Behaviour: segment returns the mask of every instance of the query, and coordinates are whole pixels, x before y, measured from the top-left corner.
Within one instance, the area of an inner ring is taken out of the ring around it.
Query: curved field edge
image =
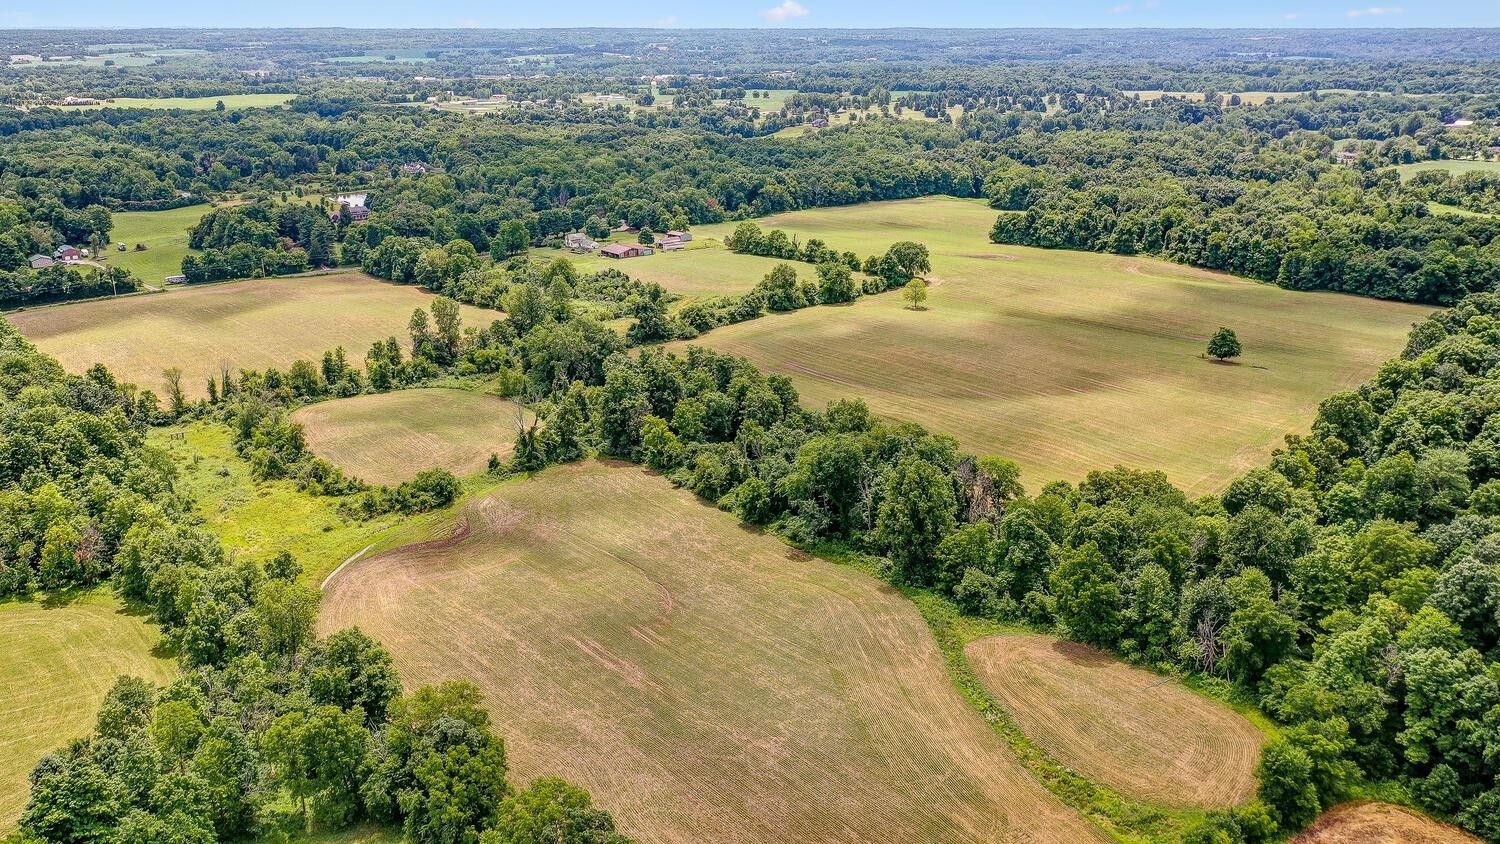
[[[1336,805],[1323,812],[1308,829],[1292,839],[1290,844],[1384,844],[1388,842],[1403,842],[1407,844],[1481,844],[1480,839],[1457,827],[1431,818],[1414,809],[1378,801],[1356,801]]]
[[[173,664],[156,653],[157,632],[139,616],[127,612],[122,603],[103,593],[93,592],[41,601],[0,601],[0,689],[0,839],[15,829],[28,795],[27,777],[41,756],[90,731],[97,708],[118,675],[128,674],[163,683],[173,676]]]
[[[518,418],[531,419],[516,402],[482,392],[445,387],[420,387],[318,402],[298,408],[289,418],[302,426],[309,449],[353,477],[371,483],[393,485],[408,480],[424,469],[441,468],[463,478],[484,470],[491,454],[504,458],[513,450]]]
[[[917,611],[881,580],[812,557],[738,521],[638,467],[593,462],[549,469],[469,505],[466,528],[450,538],[359,561],[329,582],[322,628],[358,624],[390,648],[409,683],[465,678],[482,684],[519,776],[562,774],[585,785],[644,841],[855,841],[885,835],[898,840],[1089,840],[1100,830],[1047,793],[952,689]]]
[[[966,646],[967,659],[990,691],[1039,745],[1091,780],[1105,784],[1132,798],[1167,806],[1204,809],[1232,808],[1255,797],[1255,769],[1267,735],[1229,708],[1207,700],[1169,677],[1129,664],[1108,652],[1053,636],[1027,633],[1009,633],[979,638]]]

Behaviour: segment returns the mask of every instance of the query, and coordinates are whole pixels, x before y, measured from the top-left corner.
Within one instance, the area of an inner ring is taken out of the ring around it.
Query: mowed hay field
[[[997,213],[980,201],[938,197],[788,213],[756,221],[865,256],[881,252],[898,239],[925,242],[934,255],[927,311],[909,311],[897,290],[846,306],[811,308],[716,329],[693,342],[750,358],[764,369],[790,375],[811,406],[844,397],[863,397],[875,412],[956,436],[967,449],[1017,459],[1030,483],[1079,479],[1089,470],[1119,464],[1162,470],[1193,494],[1218,490],[1239,472],[1260,463],[1285,434],[1307,429],[1319,401],[1339,389],[1356,385],[1401,348],[1410,325],[1431,309],[1336,294],[1290,292],[1268,285],[1146,258],[993,245],[987,236]],[[1240,363],[1230,366],[1201,359],[1208,338],[1220,325],[1234,328],[1246,349]],[[733,227],[727,224],[694,230],[701,237],[724,237]]]
[[[371,483],[394,485],[409,479],[425,469],[444,468],[461,477],[485,470],[490,454],[509,455],[515,441],[518,405],[506,399],[465,390],[432,388],[407,390],[328,401],[302,407],[291,418],[303,426],[308,446],[319,456],[330,461],[351,475]]]
[[[180,288],[170,292],[77,303],[11,313],[6,317],[42,351],[59,359],[70,372],[82,372],[96,362],[104,363],[117,378],[163,394],[162,370],[175,366],[183,371],[183,386],[190,398],[206,395],[205,378],[218,375],[222,364],[235,371],[241,368],[286,367],[299,358],[319,361],[323,352],[341,345],[357,366],[373,342],[390,336],[405,337],[408,318],[416,307],[429,307],[433,296],[415,287],[388,283],[354,272],[281,278],[249,280]],[[464,325],[486,325],[503,314],[465,306],[462,311]]]
[[[323,633],[356,624],[390,648],[406,683],[414,686],[458,677],[482,686],[517,780],[559,775],[588,788],[630,836],[650,842],[999,841],[1065,842],[1099,840],[1093,827],[1042,789],[953,686],[928,629],[907,599],[869,576],[810,557],[736,522],[641,468],[592,462],[559,467],[507,484],[469,506],[464,527],[452,539],[409,546],[348,566],[327,585],[320,620]]]
[[[172,677],[172,662],[151,655],[158,634],[138,617],[124,614],[118,601],[93,595],[53,608],[37,603],[0,602],[0,719],[0,837],[14,830],[27,799],[29,772],[43,755],[90,731],[100,702],[119,675],[134,675],[162,684]]]
[[[1129,797],[1166,806],[1217,808],[1240,804],[1252,798],[1256,788],[1255,769],[1266,735],[1233,710],[1196,694],[1175,682],[1126,664],[1093,648],[1041,635],[1017,634],[987,637],[971,643],[965,652],[976,673],[1032,740],[1082,776],[1108,786]]]
[[[1387,803],[1367,802],[1342,804],[1325,811],[1306,831],[1291,840],[1293,844],[1479,844],[1480,839],[1457,827],[1437,821],[1407,809]]]

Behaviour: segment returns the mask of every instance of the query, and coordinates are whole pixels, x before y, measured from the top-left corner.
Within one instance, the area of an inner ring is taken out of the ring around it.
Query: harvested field
[[[1174,681],[1128,665],[1093,648],[1040,635],[1018,634],[988,637],[971,643],[965,651],[976,673],[1032,740],[1084,777],[1113,788],[1125,796],[1165,806],[1219,808],[1246,802],[1255,794],[1254,771],[1265,736],[1259,729],[1229,708],[1199,696]]]
[[[180,288],[163,293],[91,301],[15,312],[6,317],[42,351],[59,359],[70,372],[82,372],[96,362],[104,363],[117,378],[163,394],[162,370],[175,366],[183,371],[183,386],[191,399],[206,395],[205,380],[225,366],[233,370],[241,368],[286,367],[299,357],[317,361],[326,350],[342,345],[357,366],[372,343],[390,336],[405,337],[412,309],[429,306],[434,297],[419,288],[384,282],[356,272],[251,280]],[[485,325],[502,314],[464,305],[462,314],[465,325]]]
[[[809,308],[716,329],[693,342],[747,357],[762,368],[791,376],[808,404],[816,407],[836,398],[863,397],[876,413],[956,436],[965,448],[1016,459],[1033,489],[1048,480],[1079,480],[1087,471],[1116,464],[1161,470],[1192,494],[1216,491],[1238,474],[1262,463],[1285,434],[1306,430],[1320,401],[1332,392],[1358,384],[1403,347],[1408,328],[1430,308],[1327,293],[1303,293],[1147,258],[993,245],[987,236],[997,213],[980,201],[935,197],[785,213],[756,222],[864,256],[884,251],[893,241],[924,241],[932,252],[931,289],[926,311],[907,310],[898,292],[862,298],[850,306]],[[1208,337],[1221,325],[1235,329],[1246,350],[1237,364],[1219,364],[1202,358]],[[695,228],[698,237],[723,238],[734,224]]]
[[[465,390],[433,388],[404,390],[323,402],[301,408],[291,418],[303,426],[308,445],[317,454],[353,476],[371,483],[394,485],[409,479],[424,469],[444,468],[461,477],[485,470],[490,454],[505,456],[513,449],[519,405],[506,399]]]
[[[356,624],[389,646],[406,682],[415,685],[460,677],[483,687],[517,780],[557,774],[588,788],[630,835],[649,842],[1086,841],[1100,838],[1093,827],[1050,795],[1022,769],[1001,740],[953,687],[938,650],[916,609],[895,591],[864,574],[810,557],[738,523],[640,468],[594,462],[560,467],[510,483],[472,504],[453,539],[410,546],[348,566],[327,587],[320,623],[323,632]]]
[[[151,654],[158,634],[138,617],[125,614],[117,600],[91,595],[55,608],[41,603],[0,602],[0,725],[0,837],[13,831],[28,797],[27,776],[41,756],[91,731],[99,704],[118,676],[131,675],[162,683],[171,679],[172,663]]]
[[[609,268],[617,269],[639,280],[657,283],[668,291],[690,299],[742,294],[750,290],[782,260],[734,253],[716,242],[695,241],[694,248],[628,259],[611,259],[593,255],[575,255],[562,250],[538,251],[544,257],[566,257],[575,262],[580,272],[587,273]],[[814,278],[814,269],[811,265],[792,262],[800,276]]]
[[[1345,803],[1327,810],[1304,832],[1292,840],[1292,844],[1479,844],[1480,839],[1454,826],[1437,821],[1405,808],[1385,803]]]

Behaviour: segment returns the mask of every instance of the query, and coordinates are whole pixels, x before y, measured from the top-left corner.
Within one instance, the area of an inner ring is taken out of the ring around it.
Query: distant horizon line
[[[29,26],[0,25],[0,32],[74,32],[97,31],[126,32],[159,31],[235,31],[258,30],[298,31],[321,30],[343,31],[498,32],[555,31],[730,32],[874,32],[907,30],[984,32],[1025,31],[1146,31],[1268,32],[1278,33],[1319,32],[1482,31],[1500,31],[1500,25],[1446,26],[1391,26],[1378,24],[1335,26],[1109,26],[944,26],[898,25],[875,27],[841,26],[742,26],[736,27],[690,26],[528,26],[524,27],[468,26],[425,27],[393,25],[385,26],[253,25],[225,26],[79,26],[75,25]]]

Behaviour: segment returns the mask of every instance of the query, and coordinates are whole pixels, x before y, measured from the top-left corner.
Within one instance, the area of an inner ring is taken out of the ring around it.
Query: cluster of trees
[[[1415,194],[1433,202],[1480,214],[1500,214],[1500,171],[1476,170],[1455,174],[1440,169],[1420,170],[1407,181],[1406,187]]]
[[[140,283],[126,271],[118,267],[103,268],[55,264],[39,270],[21,269],[0,272],[0,309],[18,308],[33,305],[133,292],[140,290]]]
[[[1405,186],[1394,171],[1365,172],[1333,165],[1323,158],[1321,145],[1306,146],[1299,140],[1267,143],[1248,156],[1242,145],[1251,137],[1203,136],[1198,147],[1187,150],[1163,136],[1096,134],[1092,139],[1110,149],[1084,149],[1085,137],[1053,140],[996,169],[985,182],[988,196],[1001,213],[990,234],[993,242],[1133,254],[1143,253],[1268,281],[1293,289],[1335,290],[1398,300],[1450,305],[1469,293],[1494,290],[1500,277],[1500,218],[1430,213],[1426,188]],[[1063,152],[1078,152],[1078,159],[1063,158]]]
[[[34,270],[29,262],[32,255],[51,256],[59,245],[70,244],[97,249],[108,240],[112,220],[106,208],[95,205],[82,208],[67,208],[57,195],[47,193],[41,184],[28,183],[29,193],[9,199],[0,191],[0,308],[13,308],[138,290],[138,284],[128,273],[119,269],[57,264]]]

